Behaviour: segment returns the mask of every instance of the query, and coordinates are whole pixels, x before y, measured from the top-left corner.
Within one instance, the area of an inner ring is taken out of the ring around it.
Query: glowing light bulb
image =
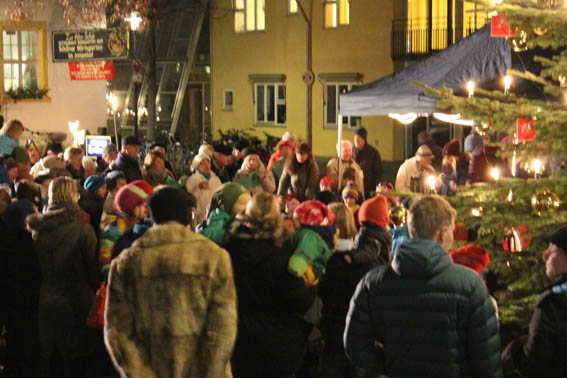
[[[140,16],[138,12],[132,12],[129,17],[124,20],[128,21],[130,24],[130,29],[134,31],[136,31],[139,27],[142,22],[142,18]]]
[[[510,202],[514,201],[513,200],[513,194],[512,189],[510,189],[508,194],[507,199]]]
[[[469,96],[469,98],[474,96],[475,86],[475,82],[471,80],[467,82],[468,98]]]
[[[490,174],[495,181],[498,181],[500,177],[500,172],[498,168],[495,167],[491,169]]]
[[[509,91],[511,86],[512,81],[512,77],[510,75],[506,75],[504,78],[504,82],[505,94],[508,94]]]
[[[116,112],[118,108],[118,99],[114,94],[110,94],[108,98],[108,101],[110,105],[113,112]]]
[[[429,175],[427,178],[427,182],[431,191],[434,191],[436,187],[436,177],[433,175]]]

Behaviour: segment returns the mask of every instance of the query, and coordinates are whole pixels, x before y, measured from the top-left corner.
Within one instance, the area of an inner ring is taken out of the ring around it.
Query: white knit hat
[[[203,160],[205,160],[205,159],[210,161],[210,156],[203,152],[200,152],[199,154],[195,156],[192,162],[191,166],[191,170],[194,171],[199,167]]]

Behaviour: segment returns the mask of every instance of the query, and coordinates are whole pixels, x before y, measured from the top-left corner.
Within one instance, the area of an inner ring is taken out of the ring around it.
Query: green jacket
[[[205,236],[209,239],[215,242],[217,245],[222,246],[225,244],[224,240],[226,235],[228,231],[228,227],[230,223],[234,218],[234,216],[231,216],[227,213],[219,208],[216,208],[210,213],[205,226],[203,227],[204,222],[197,227],[197,232]]]
[[[500,336],[494,307],[489,298],[487,290],[480,278],[473,270],[453,264],[447,252],[431,240],[411,239],[400,246],[391,264],[372,269],[359,283],[352,299],[347,317],[344,339],[346,352],[355,365],[376,371],[389,377],[501,377]]]
[[[324,274],[326,264],[333,254],[321,236],[314,231],[303,227],[302,229],[291,235],[293,247],[295,251],[289,261],[288,268],[289,272],[298,277],[302,277],[307,285],[310,286],[317,284],[319,278]]]

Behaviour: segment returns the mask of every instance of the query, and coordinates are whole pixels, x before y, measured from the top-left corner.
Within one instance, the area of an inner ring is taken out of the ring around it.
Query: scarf
[[[201,170],[197,169],[198,172],[202,175],[208,180],[210,180],[211,176],[211,175],[210,171],[208,174],[203,173]]]

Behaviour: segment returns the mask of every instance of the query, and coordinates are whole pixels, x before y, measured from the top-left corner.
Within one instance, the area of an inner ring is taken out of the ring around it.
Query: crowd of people
[[[192,174],[179,177],[167,160],[164,146],[151,146],[140,165],[140,141],[134,136],[123,137],[119,148],[113,144],[105,146],[99,164],[84,156],[82,148],[47,145],[44,158],[35,147],[20,147],[23,124],[13,119],[0,130],[0,296],[5,309],[0,320],[6,332],[5,377],[264,377],[268,378],[418,376],[443,377],[502,377],[502,363],[512,364],[527,376],[565,377],[567,364],[562,356],[567,346],[567,225],[547,237],[549,247],[543,256],[547,275],[555,281],[537,304],[528,337],[515,340],[501,353],[497,305],[479,275],[489,264],[488,251],[473,244],[453,251],[450,244],[461,235],[455,227],[456,212],[444,198],[427,191],[426,175],[437,175],[436,190],[448,195],[464,182],[485,181],[489,148],[481,136],[466,138],[464,153],[455,139],[440,149],[428,133],[420,134],[420,145],[415,156],[401,165],[394,188],[429,194],[404,201],[387,193],[379,151],[368,144],[365,128],[355,130],[354,143],[341,141],[340,156],[330,160],[322,174],[309,145],[286,132],[267,163],[243,139],[235,144],[231,155],[221,154],[205,143],[189,164]],[[407,207],[407,221],[390,218],[392,208]]]

